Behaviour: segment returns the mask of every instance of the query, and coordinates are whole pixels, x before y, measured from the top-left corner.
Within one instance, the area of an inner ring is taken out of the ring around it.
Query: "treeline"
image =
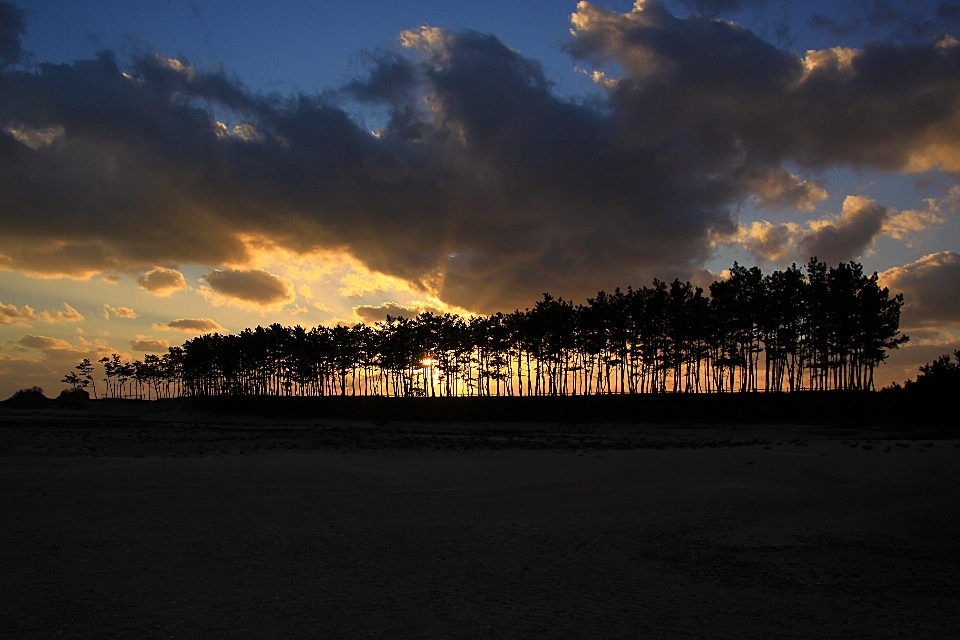
[[[725,392],[874,389],[874,371],[892,349],[909,340],[898,331],[902,298],[879,286],[877,274],[865,276],[861,265],[850,261],[831,268],[813,257],[803,270],[795,266],[769,274],[734,263],[729,278],[710,284],[708,298],[702,289],[678,280],[669,284],[656,280],[651,287],[603,292],[581,305],[545,294],[531,309],[469,318],[423,313],[414,318],[390,317],[374,325],[305,328],[276,325],[245,330],[236,335],[207,334],[190,340],[161,356],[147,355],[143,361],[123,362],[117,355],[99,360],[105,370],[103,396],[153,398],[230,395],[363,396],[528,396],[695,392]],[[63,380],[76,386],[95,385],[92,363],[86,360]]]

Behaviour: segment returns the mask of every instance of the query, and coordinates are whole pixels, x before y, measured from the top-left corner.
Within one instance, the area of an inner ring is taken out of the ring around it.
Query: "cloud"
[[[104,304],[104,310],[103,315],[105,319],[109,320],[111,312],[116,317],[127,319],[134,319],[138,317],[132,308],[123,306],[119,307],[113,307],[108,304]]]
[[[795,238],[799,227],[794,223],[787,223],[779,225],[775,225],[765,221],[754,221],[748,226],[741,227],[739,234],[733,239],[761,261],[776,262],[782,260],[795,253]]]
[[[36,128],[8,126],[5,131],[19,142],[35,150],[50,145],[59,137],[65,133],[63,127],[57,126],[41,128]]]
[[[182,273],[178,270],[161,267],[155,267],[155,268],[138,277],[136,281],[138,286],[142,289],[150,292],[162,297],[166,297],[177,291],[187,289],[188,286]]]
[[[880,274],[881,282],[895,293],[903,292],[905,301],[901,324],[908,328],[934,327],[953,328],[960,328],[960,254],[952,251],[945,251],[925,256],[913,263],[900,267],[892,268]]]
[[[48,311],[43,311],[36,315],[38,320],[50,324],[64,322],[79,322],[85,319],[80,313],[65,302],[62,305],[64,309],[52,312]]]
[[[193,319],[179,318],[166,323],[157,323],[152,325],[155,330],[175,330],[198,334],[214,332],[222,333],[226,332],[226,329],[213,320],[205,318]]]
[[[168,341],[164,340],[157,340],[149,339],[144,336],[139,336],[134,340],[130,341],[130,345],[133,350],[150,353],[165,353],[170,345]]]
[[[891,216],[892,210],[865,196],[846,196],[840,216],[834,219],[818,221],[812,224],[812,232],[799,242],[800,255],[814,256],[829,264],[834,264],[858,258],[882,231],[886,222]]]
[[[833,165],[903,172],[936,167],[960,172],[960,48],[949,39],[896,45],[876,41],[859,49],[825,49],[798,56],[737,25],[696,15],[678,19],[656,0],[647,0],[625,15],[581,3],[573,17],[574,32],[567,48],[579,65],[605,72],[604,94],[595,101],[567,99],[557,94],[540,66],[491,35],[426,27],[401,33],[402,50],[374,51],[362,58],[366,70],[340,87],[318,94],[267,96],[251,93],[226,71],[194,69],[185,62],[149,53],[122,62],[109,52],[68,65],[38,63],[28,71],[5,68],[0,96],[0,205],[5,217],[0,242],[0,268],[46,277],[146,272],[137,283],[148,290],[170,292],[174,287],[149,289],[162,264],[221,266],[205,278],[211,300],[263,307],[291,303],[295,294],[280,277],[261,270],[251,236],[296,255],[337,252],[351,256],[368,270],[407,283],[408,290],[478,312],[524,307],[545,291],[582,298],[604,288],[693,275],[711,256],[716,238],[737,236],[737,207],[752,200],[762,207],[808,210],[824,195],[819,187],[798,177]],[[386,114],[377,136],[349,113],[358,105]],[[28,144],[24,132],[52,131],[60,132],[47,144]],[[832,244],[850,250],[860,241],[845,236]]]
[[[360,297],[367,293],[390,291],[402,291],[410,289],[409,284],[401,280],[373,272],[349,272],[340,277],[339,281],[342,286],[338,290],[338,295],[346,297]]]
[[[946,221],[945,208],[956,211],[960,187],[954,187],[944,199],[929,198],[924,200],[925,209],[897,211],[883,206],[864,196],[848,196],[844,201],[841,214],[817,220],[809,220],[802,224],[791,222],[774,225],[765,220],[755,221],[747,225],[741,225],[735,235],[715,238],[717,244],[739,244],[760,261],[776,262],[789,258],[804,260],[814,255],[831,264],[856,258],[882,234],[905,242],[906,246],[913,247],[917,234]]]
[[[17,343],[23,346],[44,351],[57,351],[74,350],[73,346],[65,340],[53,337],[32,335],[28,333],[23,336]]]
[[[814,183],[801,179],[782,168],[758,173],[748,178],[747,183],[753,192],[753,198],[759,206],[769,209],[778,209],[791,208],[796,210],[811,211],[815,209],[817,202],[827,199],[828,195],[826,191]]]
[[[929,198],[925,200],[927,206],[925,210],[905,210],[890,216],[884,223],[883,232],[895,239],[905,239],[930,227],[944,223],[946,219],[942,213],[941,206],[935,198]]]
[[[409,319],[415,317],[421,313],[428,312],[436,314],[443,314],[441,310],[422,303],[413,303],[407,306],[401,305],[391,302],[386,302],[378,306],[366,305],[362,305],[353,307],[353,312],[355,316],[365,323],[372,323],[385,321],[387,316],[408,318]]]
[[[945,39],[919,44],[891,44],[875,41],[858,50],[837,48],[807,52],[805,59],[779,49],[739,25],[696,17],[677,19],[658,0],[647,0],[625,15],[581,3],[574,15],[574,37],[568,48],[575,57],[601,65],[613,61],[625,71],[611,97],[637,139],[664,142],[685,131],[716,153],[732,153],[734,140],[748,157],[789,159],[807,166],[847,165],[885,170],[919,171],[940,166],[949,171],[960,171],[960,130],[957,126],[960,76],[957,72],[960,48]]]
[[[50,324],[64,322],[79,322],[85,319],[80,313],[65,302],[61,304],[65,309],[52,312],[47,311],[43,311],[37,314],[37,318],[42,322]]]
[[[37,321],[49,324],[64,322],[79,322],[85,319],[80,313],[65,302],[63,304],[64,310],[35,312],[29,305],[24,305],[19,309],[14,305],[8,305],[0,302],[0,324],[9,324],[14,321],[26,322]]]
[[[292,282],[286,279],[262,270],[223,269],[210,272],[201,278],[209,284],[210,289],[221,297],[231,301],[235,300],[249,303],[263,307],[277,307],[291,302],[297,297]]]
[[[0,302],[0,324],[10,324],[15,321],[20,321],[34,318],[34,311],[29,306],[25,306],[19,309],[14,305],[10,305]]]

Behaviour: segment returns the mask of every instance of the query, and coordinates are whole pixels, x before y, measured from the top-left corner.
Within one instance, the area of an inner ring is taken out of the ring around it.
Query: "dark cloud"
[[[798,210],[813,210],[818,202],[829,197],[826,191],[814,183],[801,179],[782,168],[759,171],[744,172],[742,178],[752,191],[755,202],[762,207],[769,209],[781,209],[790,208]]]
[[[365,75],[349,82],[342,88],[343,92],[362,102],[395,104],[404,102],[418,87],[420,79],[416,64],[396,52],[388,51],[380,51],[376,52],[364,51],[358,57],[368,65]]]
[[[176,330],[191,333],[197,333],[224,332],[226,331],[223,327],[213,320],[205,318],[195,319],[191,319],[179,318],[166,323],[154,324],[152,328],[160,330]]]
[[[213,271],[202,277],[210,286],[213,291],[226,297],[252,303],[263,306],[270,306],[292,302],[295,298],[295,293],[291,282],[268,272],[261,270],[248,270],[224,269]]]
[[[258,235],[295,251],[342,246],[375,270],[438,288],[439,295],[451,304],[482,310],[526,304],[546,289],[584,295],[604,286],[649,279],[655,274],[684,274],[708,257],[710,230],[734,228],[727,205],[735,190],[725,182],[688,178],[686,158],[665,159],[660,148],[621,144],[617,123],[604,110],[555,97],[539,66],[487,35],[438,32],[407,34],[420,56],[418,92],[372,91],[363,94],[368,101],[410,100],[388,106],[397,116],[377,139],[350,119],[345,111],[322,97],[299,95],[283,100],[250,95],[219,72],[205,73],[153,55],[138,59],[126,77],[110,55],[68,66],[40,65],[37,73],[7,74],[12,89],[3,96],[5,118],[21,133],[61,126],[62,133],[34,147],[8,139],[0,200],[13,222],[0,240],[0,267],[77,276],[149,268],[156,264],[242,264],[251,258],[242,236]],[[210,100],[230,110],[257,135],[230,135],[205,108]],[[226,293],[227,279],[216,275],[208,281]],[[396,66],[397,57],[390,55],[382,63]]]
[[[25,30],[24,12],[13,4],[5,1],[0,1],[0,68],[5,64],[15,64],[21,60],[22,54],[20,36]]]
[[[0,269],[84,277],[97,273],[140,273],[143,287],[162,264],[253,265],[250,237],[295,252],[346,250],[373,270],[404,279],[449,304],[483,312],[527,306],[544,291],[581,298],[598,290],[660,278],[689,277],[711,256],[714,238],[736,232],[735,207],[753,196],[761,206],[806,208],[821,196],[815,185],[794,179],[783,168],[784,161],[815,168],[837,165],[899,170],[942,165],[960,172],[960,48],[947,39],[921,45],[870,44],[861,51],[829,50],[801,59],[734,25],[697,16],[679,20],[653,0],[625,15],[579,4],[570,52],[580,60],[616,62],[626,76],[610,81],[608,100],[569,100],[555,94],[541,67],[489,35],[424,28],[400,35],[407,52],[365,53],[366,72],[337,91],[279,97],[253,94],[222,70],[205,71],[156,55],[140,56],[124,67],[109,53],[68,65],[38,64],[34,71],[6,70],[0,101],[0,210],[4,210],[4,231],[0,236]],[[218,293],[254,303],[292,299],[265,276],[256,283],[230,269],[212,272],[206,282]],[[354,105],[383,110],[389,121],[374,135],[349,114]]]
[[[610,97],[636,140],[649,144],[693,137],[717,162],[766,163],[791,160],[810,167],[844,165],[884,170],[920,170],[940,165],[951,171],[960,171],[960,128],[956,127],[960,94],[960,47],[949,38],[918,45],[870,43],[861,50],[831,49],[809,53],[805,59],[779,49],[737,25],[697,17],[677,19],[655,0],[648,0],[641,9],[624,15],[585,5],[574,15],[575,35],[569,49],[575,56],[598,63],[613,61],[625,70],[627,76],[618,82]]]
[[[890,218],[892,211],[870,199],[862,196],[849,196],[845,199],[840,217],[832,221],[825,221],[799,242],[799,252],[801,256],[813,256],[830,265],[858,258],[882,231],[885,222]]]
[[[884,285],[889,287],[892,291],[904,294],[905,302],[901,324],[908,328],[933,327],[947,327],[960,328],[960,254],[952,251],[946,251],[928,255],[913,263],[886,271],[881,276]]]

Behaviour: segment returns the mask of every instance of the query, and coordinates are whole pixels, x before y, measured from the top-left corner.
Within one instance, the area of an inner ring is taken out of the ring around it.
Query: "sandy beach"
[[[0,634],[5,638],[421,638],[425,637],[530,638],[952,638],[960,626],[960,440],[936,433],[767,425],[542,425],[335,422],[316,420],[258,420],[181,412],[112,409],[75,411],[0,411]]]

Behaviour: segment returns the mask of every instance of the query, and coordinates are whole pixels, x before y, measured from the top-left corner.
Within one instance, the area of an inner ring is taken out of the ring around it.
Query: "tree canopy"
[[[576,395],[681,392],[734,392],[848,389],[874,389],[874,369],[907,338],[899,333],[899,318],[904,299],[879,286],[877,274],[865,275],[861,265],[853,262],[831,267],[813,257],[803,270],[795,266],[769,274],[734,263],[727,278],[710,284],[709,295],[689,282],[655,280],[650,287],[602,292],[580,305],[546,293],[532,307],[507,313],[468,317],[422,313],[413,318],[391,317],[372,325],[302,328],[274,324],[227,335],[206,334],[139,361],[123,362],[118,355],[102,359],[106,396],[158,398],[203,395],[378,395],[382,396],[535,395]],[[80,383],[93,380],[87,361],[76,368],[85,376]]]

